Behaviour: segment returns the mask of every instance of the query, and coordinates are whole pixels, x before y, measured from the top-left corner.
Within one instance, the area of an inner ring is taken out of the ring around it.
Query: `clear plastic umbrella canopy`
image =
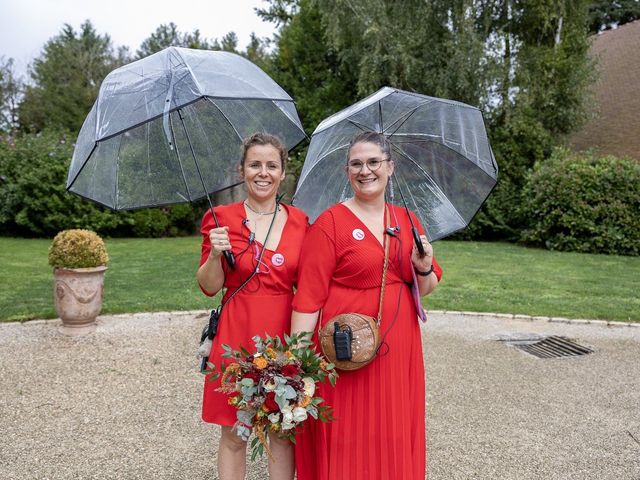
[[[324,210],[334,203],[343,201],[353,195],[345,170],[349,142],[356,134],[366,131],[383,133],[391,143],[391,156],[395,164],[394,182],[396,194],[402,192],[408,208],[418,215],[430,240],[437,240],[467,226],[496,184],[498,168],[489,144],[481,112],[476,108],[460,103],[384,87],[381,90],[324,120],[314,131],[294,197],[294,203],[305,211],[312,222]]]
[[[280,136],[289,150],[305,138],[292,98],[261,69],[242,57],[231,53],[171,47],[110,72],[102,83],[98,97],[83,125],[76,144],[67,180],[67,190],[116,210],[121,210],[193,201],[239,183],[238,168],[242,139],[259,130]]]

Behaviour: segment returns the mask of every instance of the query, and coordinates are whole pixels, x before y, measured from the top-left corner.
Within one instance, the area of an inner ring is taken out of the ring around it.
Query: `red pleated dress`
[[[256,348],[251,337],[258,335],[282,336],[289,332],[294,285],[297,277],[300,250],[308,225],[307,217],[302,211],[294,207],[281,204],[286,209],[288,216],[279,244],[274,251],[266,249],[260,265],[259,273],[223,308],[217,334],[214,340],[209,361],[215,364],[218,372],[223,360],[229,364],[229,359],[222,359],[222,345],[227,344],[237,350],[241,345],[251,352]],[[229,205],[216,207],[215,211],[220,225],[229,227],[229,237],[236,260],[235,270],[229,269],[222,255],[220,259],[225,275],[226,299],[253,273],[262,244],[256,241],[249,243],[250,230],[244,223],[246,213],[242,201]],[[210,375],[205,378],[202,411],[202,419],[206,422],[231,427],[236,421],[236,409],[228,404],[228,395],[215,391],[220,385],[220,379],[209,381]],[[200,265],[208,258],[211,247],[208,232],[215,227],[211,213],[207,211],[202,220],[201,232],[203,237]]]
[[[318,393],[333,409],[334,421],[329,423],[309,420],[298,435],[295,449],[298,480],[424,480],[426,460],[424,371],[420,329],[410,287],[412,279],[410,254],[413,246],[410,223],[405,209],[389,206],[392,210],[391,226],[400,225],[398,239],[385,235],[385,241],[391,242],[381,325],[382,349],[372,363],[356,371],[340,372],[336,387],[321,385]],[[384,248],[362,222],[345,205],[337,204],[325,211],[310,228],[305,239],[300,260],[298,289],[292,306],[297,312],[311,313],[322,309],[321,327],[337,314],[355,312],[377,317],[384,257]],[[435,273],[440,280],[442,271],[434,260]]]

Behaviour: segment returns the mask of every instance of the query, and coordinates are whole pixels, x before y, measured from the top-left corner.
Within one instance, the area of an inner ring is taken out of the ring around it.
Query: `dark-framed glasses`
[[[365,165],[366,165],[369,171],[377,171],[384,161],[389,161],[389,159],[370,159],[365,162],[358,160],[351,160],[346,163],[350,172],[355,174],[360,173]]]

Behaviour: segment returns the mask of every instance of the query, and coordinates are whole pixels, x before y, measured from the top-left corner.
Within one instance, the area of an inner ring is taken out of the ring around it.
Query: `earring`
[[[394,198],[394,194],[393,181],[392,177],[389,177],[388,181],[389,195],[389,196],[392,202]]]

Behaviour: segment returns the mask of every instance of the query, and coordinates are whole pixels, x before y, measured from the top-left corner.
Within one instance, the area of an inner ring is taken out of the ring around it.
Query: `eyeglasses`
[[[383,162],[390,160],[388,159],[371,159],[364,162],[357,160],[350,161],[347,163],[350,173],[356,174],[361,172],[365,164],[369,170],[373,172],[379,169]]]

